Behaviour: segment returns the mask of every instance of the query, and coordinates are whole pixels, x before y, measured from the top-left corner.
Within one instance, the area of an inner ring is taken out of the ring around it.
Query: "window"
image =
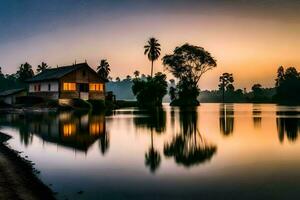
[[[103,84],[97,83],[91,83],[89,87],[90,91],[101,91],[102,93],[103,89]]]
[[[63,90],[66,91],[75,91],[76,89],[76,83],[63,83]]]
[[[63,136],[68,137],[66,136],[70,136],[74,134],[75,134],[76,130],[76,128],[75,124],[71,124],[71,123],[69,124],[64,124],[63,127]]]
[[[34,86],[34,90],[35,92],[39,92],[41,89],[41,85],[39,84],[35,84]]]
[[[51,91],[51,84],[49,82],[48,87],[48,91]]]

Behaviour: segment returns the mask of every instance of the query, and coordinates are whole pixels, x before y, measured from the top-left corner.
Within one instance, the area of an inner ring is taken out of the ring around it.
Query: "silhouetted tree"
[[[137,69],[134,73],[135,78],[139,77],[140,73]]]
[[[33,77],[34,75],[34,71],[33,73],[32,66],[28,63],[27,62],[25,63],[20,65],[20,66],[16,74],[18,78],[19,81],[21,82],[25,82],[25,80],[26,80]]]
[[[234,81],[233,74],[227,73],[223,73],[219,78],[219,88],[222,92],[222,99],[224,103],[225,101],[225,92],[226,90],[230,91],[234,90],[233,83]]]
[[[146,107],[161,106],[163,97],[166,95],[167,91],[167,87],[168,87],[166,79],[166,75],[159,72],[157,73],[156,73],[154,77],[148,77],[147,80],[142,80],[141,78],[137,78],[133,80],[133,84],[132,89],[133,93],[136,97],[139,105],[143,107]]]
[[[144,50],[145,48],[144,54],[148,56],[148,58],[151,62],[151,77],[153,77],[153,65],[154,61],[158,59],[160,55],[161,48],[159,47],[161,46],[158,41],[157,39],[152,37],[153,38],[151,38],[146,42],[148,43],[144,46]]]
[[[288,103],[299,103],[300,101],[300,73],[298,73],[297,69],[293,67],[288,68],[284,71],[283,67],[279,67],[276,82],[276,94],[275,99],[278,101]]]
[[[100,62],[100,64],[97,68],[97,72],[100,77],[105,81],[107,82],[109,81],[108,76],[110,72],[110,66],[106,59],[102,59]]]
[[[45,71],[45,70],[51,68],[46,64],[48,63],[42,62],[41,64],[37,66],[37,73],[39,73]]]
[[[2,72],[2,68],[0,66],[0,78],[5,78],[4,74]]]
[[[176,99],[176,87],[175,89],[172,85],[169,89],[169,92],[170,100],[173,101]]]
[[[199,105],[197,98],[199,92],[198,83],[203,74],[217,66],[216,61],[209,52],[207,52],[204,48],[188,44],[183,45],[175,48],[173,54],[163,56],[163,63],[168,71],[170,71],[175,77],[179,79],[179,83],[177,84],[178,94],[178,99],[170,104],[173,105]]]
[[[116,81],[119,82],[120,82],[120,78],[118,77],[116,77]]]

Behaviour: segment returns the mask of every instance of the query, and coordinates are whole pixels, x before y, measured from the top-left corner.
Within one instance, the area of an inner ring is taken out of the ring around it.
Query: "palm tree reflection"
[[[234,109],[233,105],[229,104],[220,104],[219,121],[220,127],[220,131],[223,135],[227,136],[233,133],[234,129]]]
[[[147,116],[143,117],[138,117],[134,119],[134,124],[135,122],[136,127],[145,129],[150,131],[151,137],[151,145],[148,150],[145,154],[145,163],[146,167],[149,167],[150,171],[153,173],[157,170],[159,166],[161,161],[161,157],[159,151],[154,148],[154,131],[158,134],[164,133],[166,129],[166,112],[161,108],[156,108],[152,110],[146,110],[144,114]]]
[[[165,144],[164,149],[164,155],[168,157],[174,157],[176,163],[181,164],[187,167],[199,164],[204,162],[210,160],[212,156],[216,153],[217,147],[214,145],[209,143],[203,136],[199,131],[197,127],[197,113],[195,108],[190,109],[180,110],[179,116],[180,122],[180,133],[175,136],[170,143]]]
[[[153,173],[157,170],[159,166],[161,161],[161,157],[159,151],[154,148],[153,141],[153,132],[151,129],[151,145],[147,153],[145,153],[145,165],[149,167],[151,172]]]

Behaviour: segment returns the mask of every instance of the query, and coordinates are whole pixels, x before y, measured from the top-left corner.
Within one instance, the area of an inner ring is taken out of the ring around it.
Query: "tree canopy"
[[[156,38],[152,37],[147,41],[147,43],[144,47],[144,54],[147,55],[148,59],[151,61],[151,78],[153,75],[153,62],[159,58],[161,49],[160,46],[161,46]]]
[[[179,79],[179,82],[177,86],[178,92],[178,96],[179,100],[183,101],[184,100],[183,104],[191,104],[193,105],[198,104],[197,97],[199,93],[198,83],[203,74],[217,66],[216,60],[212,57],[210,53],[203,48],[198,46],[191,45],[187,43],[179,47],[176,47],[173,54],[165,55],[162,60],[164,65],[168,71],[172,73],[174,77]]]
[[[105,81],[107,82],[109,81],[108,77],[110,72],[110,66],[107,60],[106,59],[102,59],[100,62],[100,64],[97,68],[97,72],[100,77]]]

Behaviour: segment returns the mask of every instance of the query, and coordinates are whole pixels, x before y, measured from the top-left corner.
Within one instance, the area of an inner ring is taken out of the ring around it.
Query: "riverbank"
[[[0,184],[0,199],[12,200],[16,200],[20,199],[25,200],[37,200],[41,199],[46,200],[51,200],[55,199],[54,194],[46,185],[44,185],[36,175],[37,171],[33,168],[33,164],[29,161],[21,157],[18,152],[11,149],[7,146],[6,141],[10,139],[10,136],[7,135],[0,132],[0,175],[1,179]]]

